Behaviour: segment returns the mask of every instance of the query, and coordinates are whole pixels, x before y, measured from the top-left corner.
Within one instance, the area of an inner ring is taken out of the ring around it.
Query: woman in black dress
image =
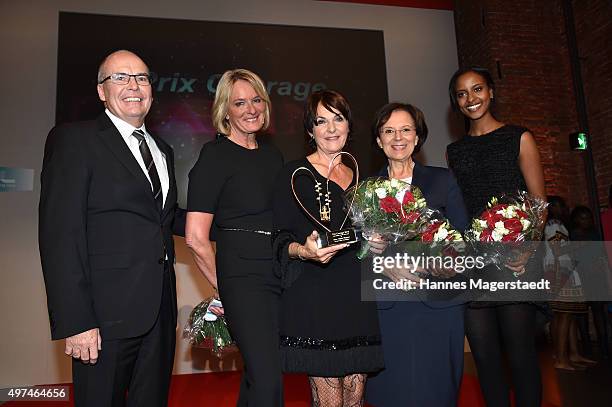
[[[280,281],[274,274],[271,260],[272,196],[275,178],[283,163],[281,153],[266,141],[256,137],[257,133],[267,128],[270,120],[270,101],[261,78],[249,71],[239,69],[225,72],[218,83],[213,109],[213,122],[219,133],[217,139],[204,145],[198,160],[190,173],[186,233],[186,242],[192,250],[198,268],[213,286],[218,289],[232,336],[236,341],[244,361],[244,369],[238,406],[272,407],[283,405],[282,386],[279,352],[278,312],[280,296]],[[216,240],[216,254],[210,241]]]
[[[366,373],[381,370],[383,363],[375,302],[361,302],[360,277],[360,264],[356,257],[357,246],[336,245],[321,249],[317,248],[316,238],[325,231],[319,224],[311,219],[298,204],[291,189],[292,175],[298,168],[303,167],[295,173],[295,192],[306,209],[331,230],[341,229],[346,215],[342,197],[344,191],[355,183],[355,173],[338,157],[334,160],[332,170],[328,171],[333,157],[343,149],[352,128],[350,107],[344,97],[337,92],[326,90],[311,94],[306,103],[304,126],[315,151],[307,157],[287,164],[277,179],[274,200],[275,237],[274,242],[275,266],[283,281],[280,330],[281,358],[284,371],[308,373],[310,380],[313,406],[362,406]],[[321,183],[318,193],[315,188],[315,179]],[[346,221],[345,227],[350,227],[350,221]],[[332,214],[327,222],[326,213]]]
[[[482,68],[469,68],[457,71],[450,80],[449,93],[453,108],[462,113],[469,123],[468,135],[447,147],[448,162],[456,177],[463,194],[468,213],[471,218],[478,217],[491,197],[524,190],[545,200],[544,179],[538,150],[532,133],[524,128],[499,122],[490,112],[494,96],[494,83],[489,72]],[[541,394],[541,378],[535,346],[535,306],[529,303],[473,302],[467,308],[465,318],[466,333],[476,363],[479,379],[487,406],[494,407],[510,406],[509,386],[506,382],[502,360],[502,343],[509,360],[515,395],[516,405],[521,407],[540,406]],[[507,266],[507,275],[523,275],[529,257],[528,253]]]

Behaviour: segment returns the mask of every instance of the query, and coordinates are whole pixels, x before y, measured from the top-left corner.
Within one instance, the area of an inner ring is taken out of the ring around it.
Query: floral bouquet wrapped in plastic
[[[534,245],[541,240],[542,233],[545,220],[545,211],[548,205],[545,201],[524,191],[520,191],[514,195],[505,195],[491,198],[486,208],[479,217],[472,220],[470,227],[464,234],[465,240],[471,243],[473,247],[479,246],[477,250],[485,259],[485,264],[494,264],[499,268],[527,251],[533,251]],[[480,243],[493,243],[486,245]]]
[[[418,236],[427,220],[424,216],[426,209],[426,202],[420,190],[416,187],[399,180],[380,177],[376,178],[370,178],[360,182],[345,193],[345,200],[348,206],[347,210],[354,226],[360,230],[364,240],[358,256],[361,260],[367,255],[369,247],[367,240],[374,235],[389,243],[395,243],[402,240],[411,239]]]
[[[435,213],[430,215],[430,219],[428,223],[419,238],[421,242],[429,244],[430,250],[435,250],[438,255],[455,257],[460,253],[464,252],[465,248],[465,243],[462,235],[458,230],[454,229],[448,220],[442,217],[438,211],[432,211]]]
[[[216,356],[220,358],[229,353],[238,351],[234,341],[230,336],[224,316],[218,316],[211,312],[210,306],[222,307],[222,303],[211,296],[195,306],[190,315],[183,332],[183,337],[189,340],[192,346],[210,349]]]

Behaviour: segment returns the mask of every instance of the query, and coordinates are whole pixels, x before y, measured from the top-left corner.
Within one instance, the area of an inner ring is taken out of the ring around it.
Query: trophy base
[[[341,244],[351,244],[359,241],[361,236],[361,232],[355,229],[349,228],[338,230],[338,231],[327,232],[324,234],[319,234],[319,238],[317,240],[317,246],[320,248]]]

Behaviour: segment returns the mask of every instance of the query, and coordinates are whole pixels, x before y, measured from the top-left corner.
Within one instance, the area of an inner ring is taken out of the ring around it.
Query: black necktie
[[[139,142],[139,149],[149,176],[152,186],[153,195],[159,211],[161,213],[163,205],[163,198],[161,185],[158,173],[149,148],[144,136],[144,132],[138,129],[136,129],[132,134]]]

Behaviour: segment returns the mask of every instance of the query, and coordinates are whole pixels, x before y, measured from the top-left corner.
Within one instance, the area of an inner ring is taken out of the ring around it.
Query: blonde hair
[[[230,135],[231,127],[227,117],[233,85],[239,80],[243,80],[249,83],[255,91],[266,103],[266,108],[264,114],[264,123],[261,130],[265,130],[269,127],[270,121],[270,99],[263,82],[259,76],[249,70],[243,69],[236,69],[226,71],[219,80],[217,87],[212,109],[212,117],[213,125],[217,131],[226,135]]]

